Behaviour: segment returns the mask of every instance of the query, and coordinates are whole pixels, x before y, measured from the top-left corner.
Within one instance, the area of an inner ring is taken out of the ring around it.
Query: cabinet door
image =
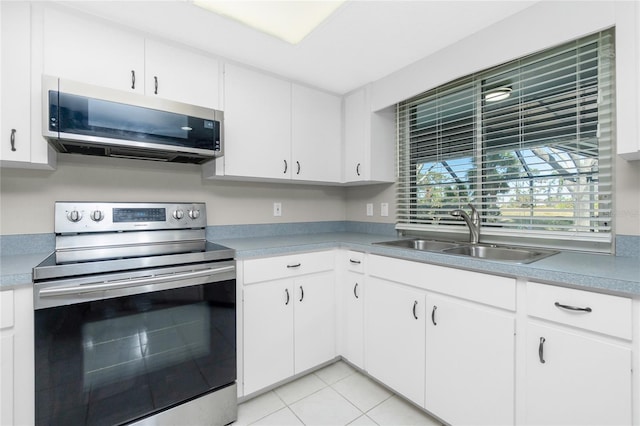
[[[535,425],[548,425],[552,424],[575,425],[631,424],[632,398],[631,350],[621,346],[554,327],[545,326],[529,322],[527,326],[525,399],[526,397],[526,424]]]
[[[145,42],[145,93],[167,99],[216,109],[220,109],[219,90],[219,62],[215,59],[186,50],[148,39]]]
[[[8,161],[28,163],[31,158],[30,109],[30,4],[26,2],[1,2],[0,6],[1,10],[1,57],[2,69],[0,87],[1,114],[0,121],[0,159],[4,162]]]
[[[344,104],[345,149],[344,168],[344,178],[345,182],[359,182],[367,179],[367,165],[365,159],[365,146],[368,135],[367,128],[369,124],[366,113],[367,97],[366,90],[361,89],[345,97]]]
[[[340,182],[341,176],[341,99],[336,96],[294,84],[292,84],[292,178],[296,180],[334,182]]]
[[[425,407],[441,418],[452,424],[497,425],[514,424],[515,320],[512,315],[504,314],[492,309],[450,298],[427,295],[426,364],[426,388]]]
[[[424,407],[425,375],[425,325],[424,292],[375,278],[369,277],[365,302],[366,330],[365,344],[366,362],[366,369],[371,375],[419,405]]]
[[[293,167],[291,163],[291,84],[285,81],[240,67],[226,63],[224,76],[225,146],[225,153],[224,157],[225,175],[234,176],[280,179],[290,179]]]
[[[295,308],[294,319],[295,357],[295,375],[334,358],[336,354],[335,347],[335,309],[334,272],[325,272],[295,279]]]
[[[294,296],[290,279],[257,284],[245,287],[243,295],[244,357],[244,385],[245,395],[251,393],[294,375],[293,321],[293,312]]]
[[[346,278],[341,287],[341,294],[344,311],[342,328],[344,333],[343,338],[343,356],[351,363],[361,368],[364,368],[364,292],[365,290],[363,274],[350,271],[346,273]]]
[[[116,89],[144,93],[144,38],[96,20],[89,19],[70,13],[66,13],[47,7],[44,19],[44,70],[45,74]]]

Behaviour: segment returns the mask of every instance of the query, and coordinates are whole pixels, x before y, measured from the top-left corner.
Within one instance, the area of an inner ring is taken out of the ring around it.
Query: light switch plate
[[[373,203],[367,203],[366,206],[366,215],[369,216],[373,216]]]
[[[388,203],[381,203],[381,211],[380,215],[384,217],[389,215],[389,207]]]

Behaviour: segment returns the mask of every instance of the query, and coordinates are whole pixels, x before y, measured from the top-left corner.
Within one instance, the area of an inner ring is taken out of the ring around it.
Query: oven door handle
[[[70,287],[49,288],[43,289],[39,292],[40,297],[50,297],[74,294],[81,294],[109,290],[121,289],[146,285],[158,284],[171,281],[176,281],[219,274],[233,271],[236,267],[233,265],[223,267],[190,272],[185,273],[169,274],[158,276],[114,281]]]

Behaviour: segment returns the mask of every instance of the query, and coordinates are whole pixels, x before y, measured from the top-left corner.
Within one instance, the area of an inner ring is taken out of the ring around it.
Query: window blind
[[[473,204],[480,212],[482,236],[516,236],[531,245],[566,246],[566,241],[577,248],[607,251],[611,249],[612,175],[614,112],[614,85],[613,30],[608,30],[445,84],[397,105],[398,147],[397,228],[402,230],[466,232],[464,223],[450,215],[450,211]]]

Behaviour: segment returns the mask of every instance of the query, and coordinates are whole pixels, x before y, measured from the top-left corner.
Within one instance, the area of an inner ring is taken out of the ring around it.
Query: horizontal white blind
[[[606,31],[452,82],[397,105],[398,151],[397,228],[403,229],[453,230],[453,226],[464,227],[464,223],[450,215],[450,211],[472,203],[480,212],[482,234],[504,235],[511,233],[534,240],[543,234],[547,246],[549,240],[611,241],[612,146],[614,91],[613,31]],[[499,89],[507,93],[505,99],[488,101]]]

